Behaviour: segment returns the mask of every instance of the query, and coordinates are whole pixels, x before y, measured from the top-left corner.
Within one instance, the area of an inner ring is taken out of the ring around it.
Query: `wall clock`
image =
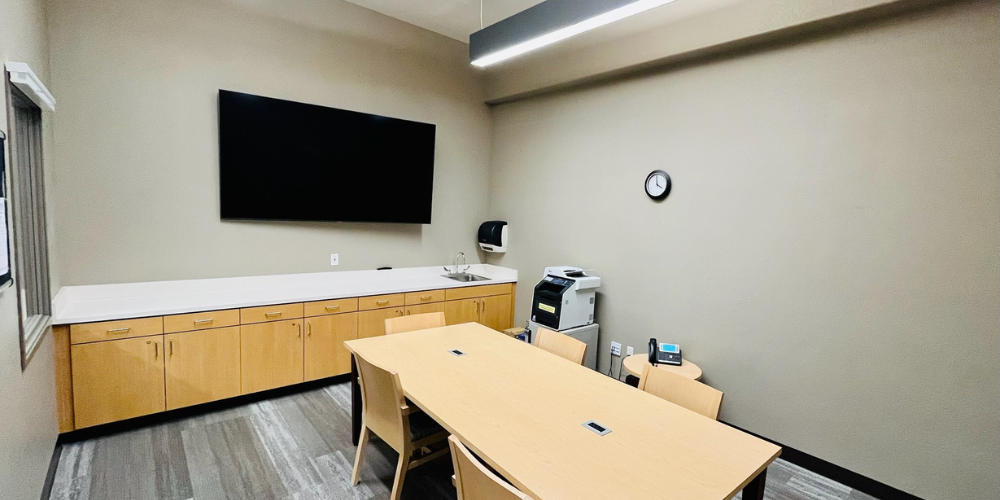
[[[670,194],[672,182],[670,177],[664,170],[655,170],[647,176],[645,183],[645,190],[648,196],[654,200],[663,200]]]

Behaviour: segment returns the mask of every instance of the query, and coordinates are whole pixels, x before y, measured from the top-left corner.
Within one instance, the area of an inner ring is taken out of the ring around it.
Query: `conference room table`
[[[742,490],[744,500],[763,500],[767,466],[781,454],[779,447],[481,325],[465,324],[348,341],[344,343],[353,354],[398,374],[406,397],[459,439],[480,458],[521,491],[538,500],[638,499],[727,500]],[[360,432],[361,393],[355,389],[353,401],[355,412],[355,445]],[[602,434],[584,424],[591,421],[610,432]],[[352,355],[352,384],[358,381]]]

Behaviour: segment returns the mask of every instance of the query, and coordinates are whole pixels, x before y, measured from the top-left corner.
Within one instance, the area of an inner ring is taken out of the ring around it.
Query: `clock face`
[[[657,170],[650,173],[645,182],[645,188],[647,195],[651,198],[658,200],[664,199],[669,194],[671,187],[671,181],[669,175],[665,172],[661,170]]]

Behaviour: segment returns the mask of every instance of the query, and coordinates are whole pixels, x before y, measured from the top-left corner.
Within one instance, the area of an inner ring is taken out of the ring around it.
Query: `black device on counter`
[[[648,348],[648,360],[651,365],[655,366],[660,363],[677,366],[682,365],[682,353],[678,344],[658,343],[655,338],[650,338]]]

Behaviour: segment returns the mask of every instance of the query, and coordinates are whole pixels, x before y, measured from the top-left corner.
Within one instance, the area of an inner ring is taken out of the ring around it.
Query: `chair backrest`
[[[388,444],[398,451],[403,450],[404,438],[409,438],[409,420],[403,416],[402,408],[405,404],[405,398],[397,373],[389,371],[372,364],[359,355],[354,354],[360,377],[364,417],[364,424]]]
[[[393,334],[446,326],[445,319],[445,314],[442,312],[429,313],[403,316],[385,319],[385,330],[386,334]]]
[[[702,383],[668,371],[656,368],[646,364],[644,368],[638,385],[639,389],[713,419],[717,420],[724,393]]]
[[[508,484],[485,467],[455,436],[451,435],[448,439],[454,466],[457,495],[459,500],[529,500],[529,497]]]
[[[536,346],[573,362],[582,365],[586,356],[587,344],[583,342],[568,336],[539,326],[536,333]]]

